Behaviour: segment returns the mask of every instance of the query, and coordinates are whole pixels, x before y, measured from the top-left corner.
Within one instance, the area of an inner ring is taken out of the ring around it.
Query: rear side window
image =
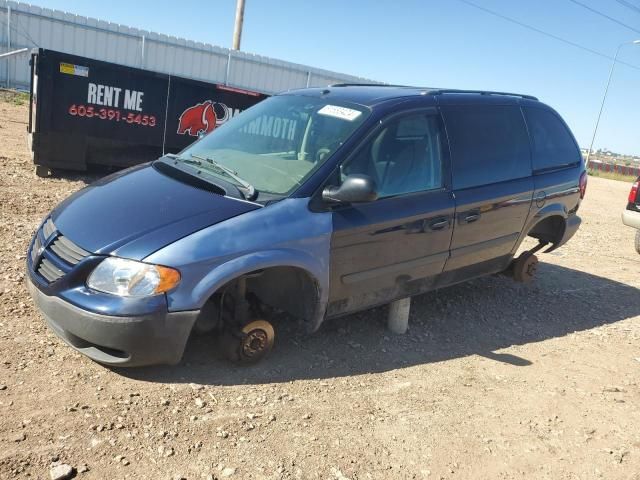
[[[454,189],[460,189],[531,176],[531,165],[529,141],[521,111],[518,106],[490,105],[473,105],[471,106],[449,106],[442,109],[444,114],[450,142],[452,162],[452,176]]]
[[[569,131],[556,114],[546,109],[531,107],[524,107],[525,115],[532,141],[533,165],[533,170],[541,170],[560,167],[581,162],[581,155]]]

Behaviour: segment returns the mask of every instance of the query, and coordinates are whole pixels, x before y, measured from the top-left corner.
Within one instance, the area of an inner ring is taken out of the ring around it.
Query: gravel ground
[[[252,367],[237,367],[217,359],[211,341],[205,337],[193,339],[180,366],[121,370],[107,369],[72,351],[47,329],[27,293],[24,282],[25,250],[38,222],[56,203],[97,177],[78,175],[43,180],[35,177],[25,139],[27,107],[0,100],[0,159],[3,169],[0,179],[0,257],[3,261],[0,283],[0,478],[48,478],[54,466],[58,472],[70,466],[80,479],[222,479],[345,479],[522,479],[640,479],[640,276],[640,257],[633,250],[633,231],[620,223],[629,185],[591,177],[582,210],[583,226],[572,241],[555,253],[542,255],[538,278],[529,286],[518,285],[504,277],[490,277],[414,298],[408,335],[392,336],[384,329],[384,307],[329,323],[316,334],[306,338],[285,328],[269,361]]]

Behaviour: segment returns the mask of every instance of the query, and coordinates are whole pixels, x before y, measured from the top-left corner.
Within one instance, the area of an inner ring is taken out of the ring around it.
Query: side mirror
[[[359,203],[370,202],[376,200],[378,196],[375,182],[370,176],[359,174],[353,174],[346,177],[341,186],[338,187],[330,186],[325,187],[322,193],[322,198],[325,203]]]

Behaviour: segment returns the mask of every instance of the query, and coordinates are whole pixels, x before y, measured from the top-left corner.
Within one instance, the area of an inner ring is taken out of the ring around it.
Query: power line
[[[17,37],[21,37],[31,43],[33,46],[40,47],[40,45],[36,42],[33,39],[22,25],[17,15],[12,15],[10,25],[8,21],[7,23],[9,27],[9,33]]]
[[[15,25],[11,25],[11,29],[15,31],[13,32],[20,35],[24,38],[31,42],[31,43],[37,47],[40,47],[32,38],[27,31],[20,23],[18,17],[16,16],[14,21]]]
[[[623,27],[633,31],[640,34],[640,30],[637,29],[620,21],[589,6],[577,0],[569,0],[569,1],[590,11],[595,14],[607,19]]]
[[[636,13],[640,13],[640,7],[626,0],[614,0],[621,5],[625,6],[630,9],[636,12]]]
[[[37,47],[41,46],[36,42],[33,39],[29,34],[27,30],[20,22],[19,18],[16,16],[15,20],[15,24],[20,28],[25,36]]]
[[[25,40],[32,43],[34,46],[39,47],[39,45],[35,43],[29,35],[22,31],[17,28],[17,26],[11,25],[10,29],[12,37],[14,35],[17,37],[21,37]]]
[[[609,60],[613,60],[614,58],[608,55],[584,46],[551,33],[545,31],[494,11],[482,6],[476,4],[468,0],[457,0],[467,5],[504,20],[553,39],[590,53]],[[640,66],[634,65],[617,59],[617,64],[621,64],[637,70],[640,70]]]

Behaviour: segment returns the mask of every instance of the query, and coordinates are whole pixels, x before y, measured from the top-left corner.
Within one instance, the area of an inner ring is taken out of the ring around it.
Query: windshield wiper
[[[196,154],[191,154],[191,157],[204,161],[213,166],[216,171],[226,174],[240,184],[237,187],[247,200],[254,200],[257,196],[258,191],[255,187],[245,180],[238,176],[237,172],[226,166],[218,162],[213,158]],[[182,158],[185,163],[189,163],[201,166],[202,162]]]

